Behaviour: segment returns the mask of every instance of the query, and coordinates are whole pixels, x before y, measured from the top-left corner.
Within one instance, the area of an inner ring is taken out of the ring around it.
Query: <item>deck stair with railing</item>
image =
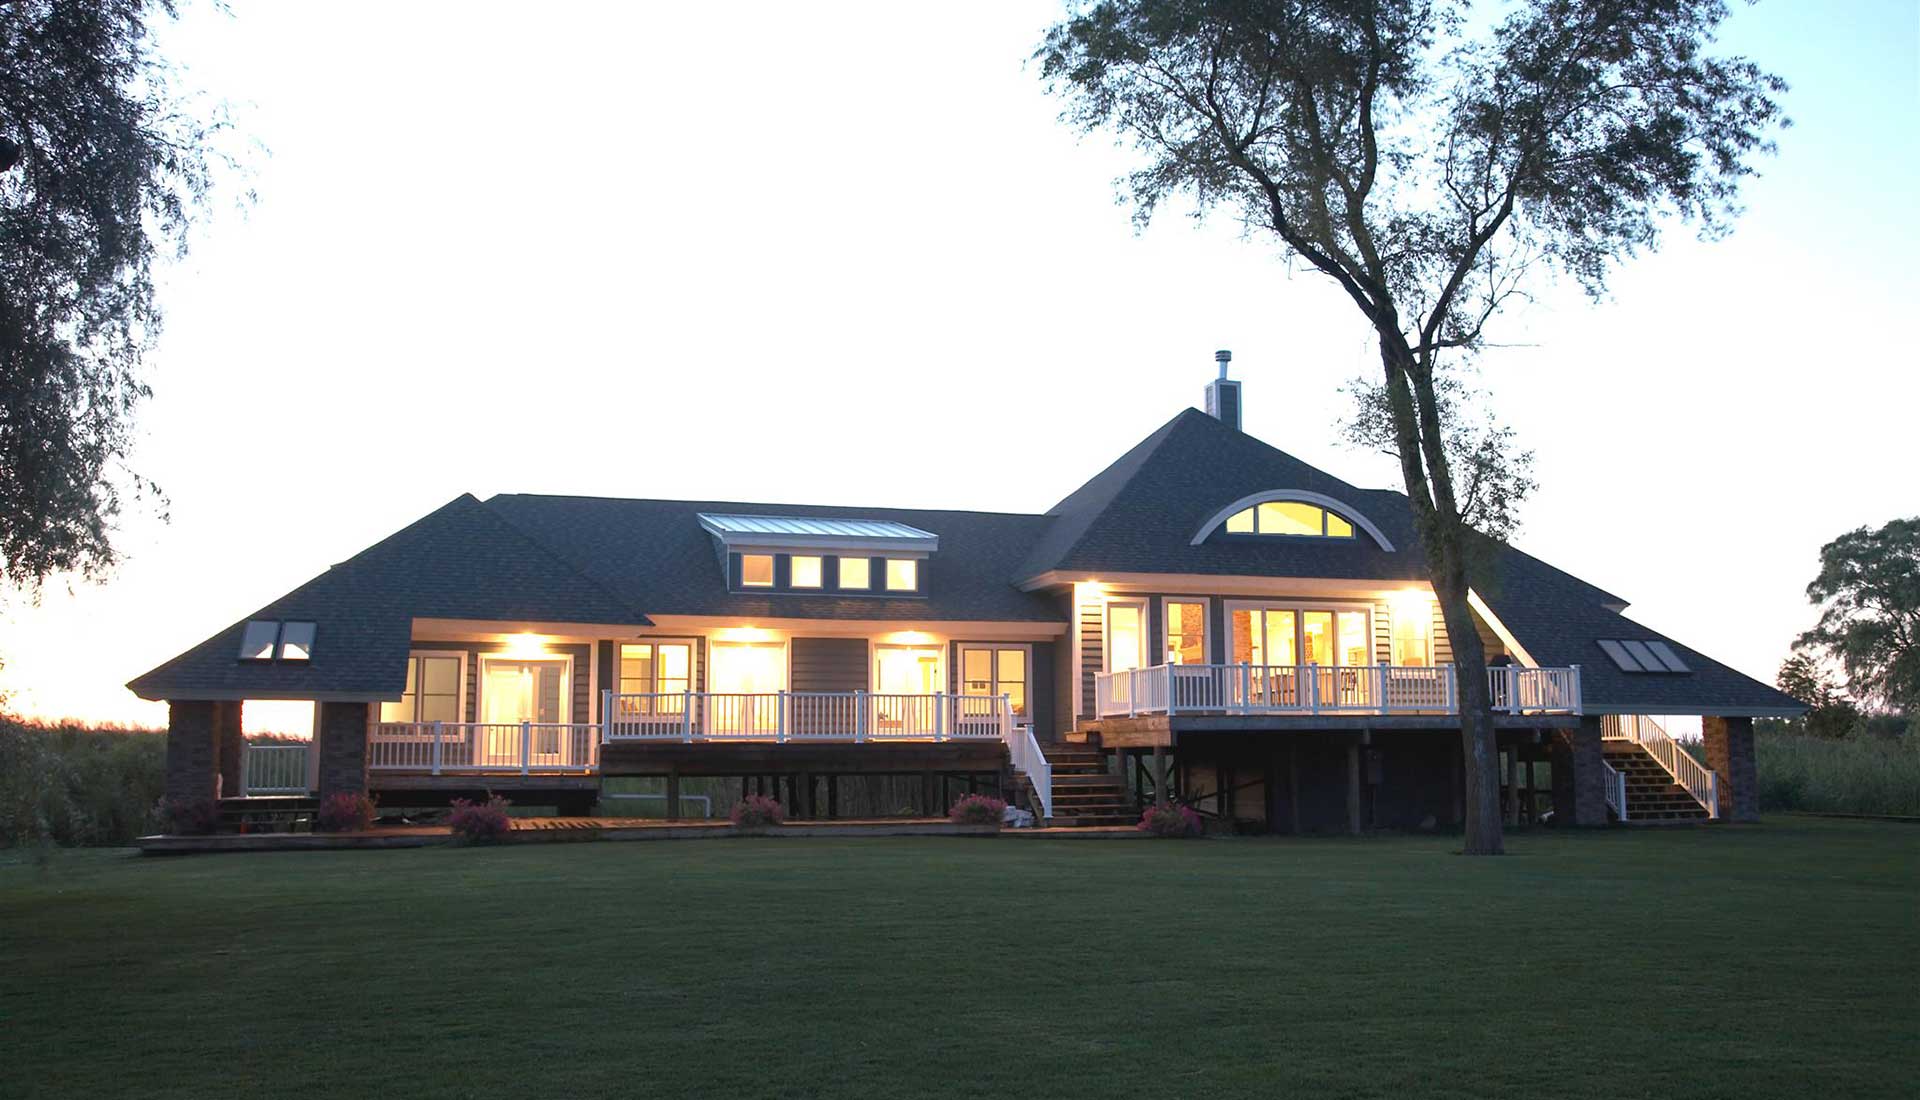
[[[1624,777],[1628,824],[1639,825],[1702,822],[1710,820],[1709,811],[1673,777],[1646,748],[1631,740],[1610,740],[1603,742],[1605,761]]]
[[[221,832],[284,832],[310,829],[320,801],[315,797],[303,795],[253,795],[241,797],[223,797],[217,801],[218,817],[216,829]]]
[[[1043,750],[1051,768],[1053,813],[1052,824],[1057,827],[1131,825],[1137,821],[1138,814],[1120,780],[1111,773],[1105,757],[1099,750],[1063,742],[1046,744]]]
[[[1645,715],[1605,715],[1602,719],[1602,745],[1605,763],[1619,776],[1625,798],[1625,819],[1629,824],[1705,821],[1718,819],[1718,776],[1694,757],[1653,718]]]

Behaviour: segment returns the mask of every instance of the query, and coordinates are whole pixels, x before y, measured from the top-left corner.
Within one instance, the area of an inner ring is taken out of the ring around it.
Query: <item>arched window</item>
[[[1229,534],[1283,535],[1317,537],[1352,538],[1355,529],[1351,522],[1331,510],[1300,501],[1270,501],[1248,507],[1230,516],[1224,527]]]
[[[1392,553],[1396,548],[1379,526],[1349,502],[1306,490],[1275,489],[1249,495],[1221,508],[1200,525],[1190,543],[1196,547],[1218,532],[1231,536],[1283,536],[1317,538],[1356,539],[1362,532],[1381,549]]]

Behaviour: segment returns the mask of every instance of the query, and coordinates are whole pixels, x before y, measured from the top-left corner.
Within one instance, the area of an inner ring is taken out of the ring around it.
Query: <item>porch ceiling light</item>
[[[505,656],[523,659],[549,655],[543,636],[528,632],[522,632],[509,637],[505,651]]]

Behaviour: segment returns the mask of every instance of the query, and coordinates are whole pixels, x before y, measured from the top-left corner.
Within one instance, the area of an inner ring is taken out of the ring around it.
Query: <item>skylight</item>
[[[263,661],[274,660],[304,662],[311,659],[317,624],[311,621],[252,620],[245,625],[238,658],[247,661]]]
[[[1601,639],[1597,643],[1621,671],[1632,673],[1685,673],[1691,671],[1666,642],[1658,641]]]

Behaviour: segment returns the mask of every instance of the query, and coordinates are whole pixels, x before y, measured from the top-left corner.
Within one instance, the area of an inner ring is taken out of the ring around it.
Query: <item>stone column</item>
[[[220,790],[223,797],[239,797],[242,792],[242,770],[244,766],[244,743],[242,719],[242,701],[230,700],[213,703],[218,751],[218,773],[220,777]]]
[[[169,726],[166,747],[166,797],[181,802],[196,802],[214,799],[220,757],[216,711],[217,704],[211,701],[189,700],[169,700]]]
[[[319,721],[319,795],[322,799],[338,791],[364,793],[367,789],[367,736],[368,704],[364,702],[321,702]]]
[[[1600,716],[1582,716],[1578,728],[1554,730],[1552,746],[1552,781],[1556,824],[1582,826],[1605,825],[1607,821],[1603,768],[1604,759]]]
[[[1719,816],[1722,821],[1753,823],[1759,821],[1759,812],[1753,719],[1749,717],[1723,717],[1707,716],[1702,719],[1703,742],[1708,765],[1716,774]]]

